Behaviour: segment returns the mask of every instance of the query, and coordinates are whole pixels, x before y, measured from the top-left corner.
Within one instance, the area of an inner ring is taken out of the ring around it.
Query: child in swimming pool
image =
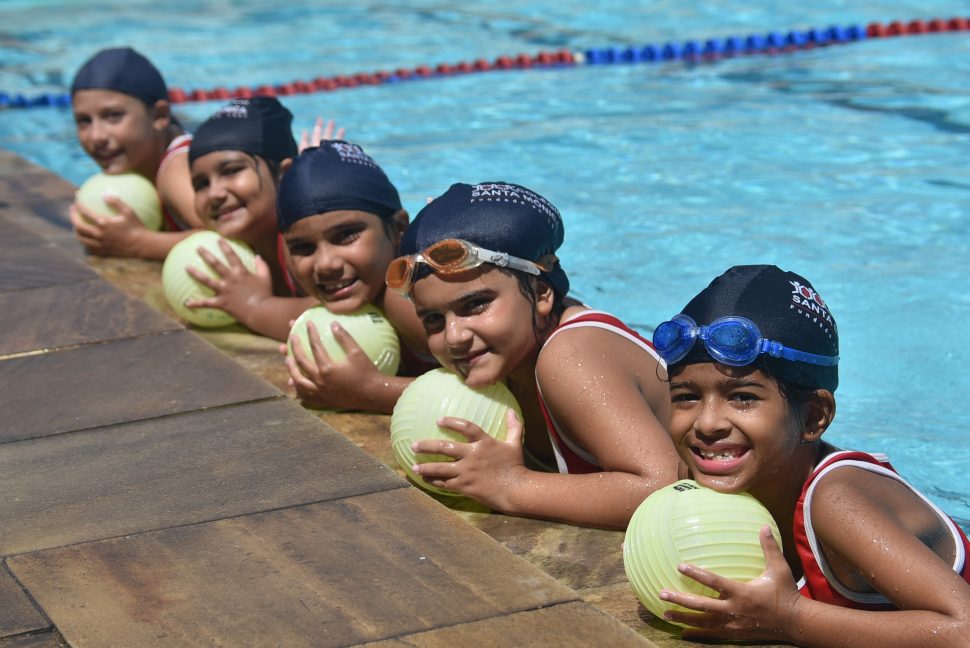
[[[194,211],[188,164],[185,157],[191,138],[172,115],[166,85],[160,73],[143,55],[130,48],[113,48],[100,51],[85,63],[76,74],[71,87],[72,105],[78,139],[85,152],[108,174],[134,172],[148,179],[156,186],[161,200],[166,231],[157,232],[147,229],[123,202],[111,197],[107,201],[119,211],[119,215],[95,214],[76,203],[70,208],[70,219],[78,238],[88,251],[99,255],[163,259],[174,244],[189,234],[185,231],[202,225]]]
[[[748,583],[733,582],[691,565],[680,565],[681,572],[719,592],[719,599],[667,591],[661,597],[697,612],[667,612],[667,618],[697,627],[683,632],[688,638],[780,641],[805,646],[965,646],[970,632],[970,544],[960,528],[900,477],[882,457],[837,449],[820,439],[836,414],[834,392],[838,384],[838,335],[835,321],[824,301],[806,279],[773,266],[739,266],[730,269],[689,302],[680,315],[656,328],[653,340],[670,371],[671,436],[693,479],[720,492],[747,491],[765,505],[781,529],[783,554],[766,526],[760,536],[768,564],[762,576]]]
[[[331,331],[347,353],[343,362],[333,362],[317,339],[318,331],[311,329],[312,358],[303,353],[300,345],[294,345],[294,357],[286,359],[292,385],[303,404],[315,407],[350,409],[389,413],[411,378],[435,366],[411,303],[396,293],[387,290],[383,278],[409,220],[395,187],[374,160],[358,145],[337,139],[303,151],[283,177],[278,194],[278,224],[289,258],[288,266],[301,288],[334,313],[351,313],[371,303],[383,311],[401,340],[402,374],[391,378],[380,373],[352,338],[336,323]]]
[[[221,244],[226,264],[201,247],[199,253],[219,277],[214,278],[190,266],[188,272],[215,293],[209,298],[187,301],[186,306],[223,309],[252,331],[280,340],[287,339],[290,321],[318,301],[314,298],[301,295],[286,269],[281,237],[277,229],[277,186],[299,152],[291,130],[292,114],[274,97],[254,97],[234,100],[220,109],[198,128],[190,146],[189,157],[195,209],[205,226],[228,238],[247,243],[258,254],[255,274],[246,269],[227,243]]]
[[[483,183],[475,185],[455,184],[423,209],[405,233],[396,259],[388,269],[388,286],[411,296],[433,354],[443,366],[459,373],[469,387],[482,387],[503,379],[523,409],[523,423],[510,410],[508,440],[499,442],[468,421],[446,417],[439,424],[462,434],[468,443],[427,440],[414,443],[414,452],[447,455],[455,461],[422,463],[413,470],[432,485],[459,491],[499,512],[598,527],[625,528],[635,508],[647,495],[677,479],[678,461],[666,429],[670,408],[664,366],[649,343],[613,316],[589,308],[568,297],[569,281],[555,254],[565,235],[559,212],[547,199],[524,187],[508,183]]]

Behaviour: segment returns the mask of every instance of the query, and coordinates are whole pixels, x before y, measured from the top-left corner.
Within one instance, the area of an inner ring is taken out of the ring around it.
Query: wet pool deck
[[[179,645],[376,646],[533,645],[686,646],[640,606],[625,580],[620,545],[623,534],[447,507],[402,479],[390,452],[387,415],[309,412],[286,394],[286,373],[275,342],[240,330],[190,331],[175,320],[160,291],[160,263],[86,257],[65,222],[74,186],[8,152],[0,151],[0,646],[168,646]]]

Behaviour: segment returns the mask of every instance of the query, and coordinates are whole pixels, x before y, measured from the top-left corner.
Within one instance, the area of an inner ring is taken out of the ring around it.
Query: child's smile
[[[777,487],[779,467],[785,465],[799,448],[799,433],[789,412],[788,404],[775,382],[760,370],[750,367],[733,368],[711,362],[685,365],[671,380],[671,434],[679,453],[699,483],[723,492],[756,491]]]
[[[537,354],[539,346],[535,333],[531,326],[521,324],[533,321],[532,305],[520,291],[518,280],[493,268],[471,270],[453,277],[443,278],[433,274],[415,282],[413,296],[418,315],[424,325],[431,351],[442,365],[451,368],[463,376],[470,387],[481,387],[505,378],[522,366],[530,366],[528,360]]]
[[[377,215],[357,210],[337,210],[303,218],[294,223],[284,234],[294,276],[308,294],[315,296],[334,312],[352,312],[376,300],[384,291],[384,277],[387,267],[394,255],[394,244],[386,230],[386,224]]]
[[[256,248],[275,241],[276,227],[275,201],[276,195],[276,186],[266,164],[254,156],[238,151],[215,151],[196,158],[192,164],[192,182],[195,195],[195,208],[201,218],[220,234],[226,237],[241,240]]]

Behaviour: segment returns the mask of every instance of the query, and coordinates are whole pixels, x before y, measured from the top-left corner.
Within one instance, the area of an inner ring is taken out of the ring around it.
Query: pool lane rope
[[[234,89],[219,87],[210,90],[196,89],[188,91],[178,87],[169,88],[169,99],[174,104],[246,98],[256,96],[287,96],[458,75],[478,72],[601,65],[675,62],[704,63],[741,56],[785,54],[827,46],[847,44],[867,39],[966,31],[970,31],[970,18],[955,17],[948,19],[914,20],[844,26],[733,37],[693,40],[635,47],[607,47],[576,52],[571,50],[543,51],[533,55],[500,56],[493,61],[482,59],[433,66],[423,65],[412,68],[321,77],[308,81],[295,81],[279,85],[241,86]],[[46,93],[34,97],[0,92],[0,109],[21,109],[39,107],[71,107],[70,95]]]

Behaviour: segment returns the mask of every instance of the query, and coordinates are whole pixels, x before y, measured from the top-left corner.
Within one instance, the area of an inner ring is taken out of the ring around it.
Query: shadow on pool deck
[[[668,633],[639,605],[624,577],[619,533],[449,508],[405,482],[389,453],[387,416],[309,412],[285,394],[286,372],[274,342],[237,329],[191,332],[175,320],[160,291],[160,263],[86,257],[65,222],[73,186],[8,152],[0,151],[0,413],[0,646],[328,645],[433,646],[474,645],[689,645]]]

